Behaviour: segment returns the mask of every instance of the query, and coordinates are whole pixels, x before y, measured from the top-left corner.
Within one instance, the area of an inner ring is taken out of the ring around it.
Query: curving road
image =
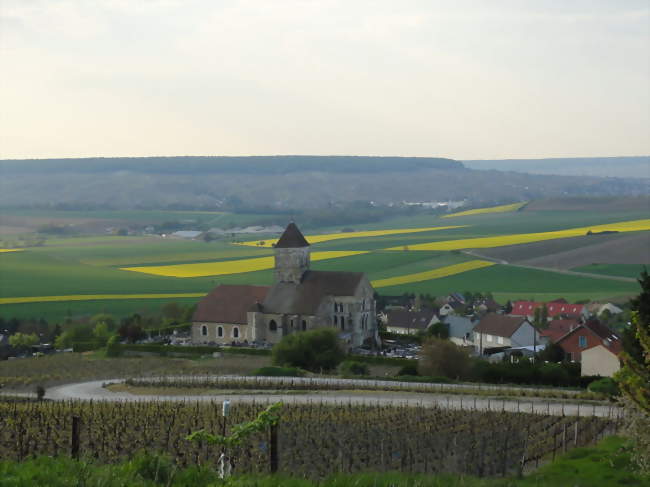
[[[613,405],[599,404],[580,404],[576,402],[561,402],[549,400],[519,400],[457,394],[449,395],[437,393],[389,392],[381,391],[328,391],[300,393],[301,394],[247,393],[204,395],[138,395],[122,391],[113,392],[103,387],[104,383],[120,383],[125,379],[101,380],[52,387],[47,390],[46,398],[53,400],[74,400],[141,401],[221,401],[228,399],[233,403],[244,402],[270,403],[280,401],[290,404],[300,404],[316,402],[341,405],[356,404],[404,405],[437,407],[457,409],[502,411],[574,416],[594,416],[614,418],[621,414],[621,409]],[[336,379],[342,381],[346,379]]]

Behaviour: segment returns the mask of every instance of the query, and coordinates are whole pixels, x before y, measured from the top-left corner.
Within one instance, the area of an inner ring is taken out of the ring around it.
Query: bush
[[[470,359],[466,352],[450,341],[446,340],[432,338],[426,341],[422,348],[420,360],[418,366],[419,371],[422,375],[435,376],[442,376],[450,378],[463,378],[467,376],[470,366]]]
[[[363,363],[351,360],[345,360],[339,367],[339,373],[344,376],[357,375],[368,375],[369,373],[368,366]]]
[[[119,339],[117,336],[111,336],[108,340],[106,346],[106,357],[118,357],[122,355],[122,350],[120,346]]]
[[[599,379],[592,382],[588,385],[588,390],[592,392],[597,393],[603,394],[609,396],[616,396],[621,395],[617,383],[613,379],[608,377],[604,377]]]
[[[315,330],[291,334],[284,337],[272,350],[272,360],[275,365],[299,367],[311,371],[331,370],[336,368],[344,357],[344,353],[339,343],[336,331],[328,327]]]
[[[305,375],[304,371],[298,368],[292,367],[288,367],[268,366],[259,368],[253,371],[250,375],[257,376],[269,376],[273,377],[277,376],[292,377],[301,377]]]
[[[418,376],[417,364],[408,364],[401,367],[397,374],[399,376]]]
[[[144,479],[164,485],[168,485],[171,481],[174,475],[176,469],[172,460],[168,455],[162,454],[153,454],[145,452],[139,452],[129,463],[130,469]]]

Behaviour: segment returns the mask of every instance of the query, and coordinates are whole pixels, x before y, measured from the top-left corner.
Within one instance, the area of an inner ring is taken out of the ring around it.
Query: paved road
[[[281,401],[290,404],[300,404],[316,402],[330,404],[363,404],[436,406],[445,408],[458,409],[503,411],[574,416],[585,416],[616,417],[620,412],[618,407],[607,405],[588,405],[573,403],[539,400],[523,400],[499,399],[466,395],[452,394],[367,391],[326,391],[301,394],[229,394],[176,396],[156,395],[137,395],[126,392],[113,392],[102,387],[105,382],[119,383],[124,379],[116,379],[109,381],[103,380],[57,386],[47,390],[46,397],[53,400],[69,400],[73,399],[119,401],[222,401],[228,398],[234,405],[238,402],[250,402],[265,403]]]

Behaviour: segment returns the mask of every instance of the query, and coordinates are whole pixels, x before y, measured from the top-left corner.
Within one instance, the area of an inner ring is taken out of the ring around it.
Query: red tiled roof
[[[554,320],[550,321],[547,328],[540,330],[540,335],[548,338],[551,342],[555,343],[561,338],[568,333],[574,328],[578,327],[580,323],[579,324],[578,320],[567,319],[565,320]]]
[[[536,308],[546,305],[549,317],[560,315],[579,315],[583,312],[584,304],[572,304],[564,302],[561,302],[557,301],[548,303],[528,301],[516,301],[513,305],[511,315],[522,316],[526,316],[533,315]]]
[[[557,341],[559,343],[563,341],[578,330],[587,330],[600,339],[603,347],[617,356],[622,350],[622,342],[620,336],[596,319],[591,319],[570,331]]]
[[[192,319],[193,322],[208,322],[242,324],[247,324],[247,311],[257,303],[264,300],[270,288],[266,286],[232,285],[220,285],[215,288],[198,303],[197,308]]]

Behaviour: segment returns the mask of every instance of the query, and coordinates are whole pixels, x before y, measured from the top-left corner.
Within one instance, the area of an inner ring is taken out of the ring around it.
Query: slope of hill
[[[0,161],[1,180],[0,207],[151,209],[171,208],[180,209],[266,209],[327,208],[340,203],[362,202],[383,205],[406,202],[430,202],[466,199],[473,204],[500,204],[548,197],[598,195],[642,195],[647,193],[647,184],[637,179],[620,179],[570,176],[566,177],[472,170],[453,160],[437,158],[318,156],[267,156],[263,157],[192,157],[113,158]]]
[[[650,178],[650,156],[639,156],[637,157],[607,157],[573,158],[523,159],[488,160],[473,160],[463,161],[465,166],[477,170],[489,170],[512,171],[533,174],[546,174],[609,177],[638,178]]]

